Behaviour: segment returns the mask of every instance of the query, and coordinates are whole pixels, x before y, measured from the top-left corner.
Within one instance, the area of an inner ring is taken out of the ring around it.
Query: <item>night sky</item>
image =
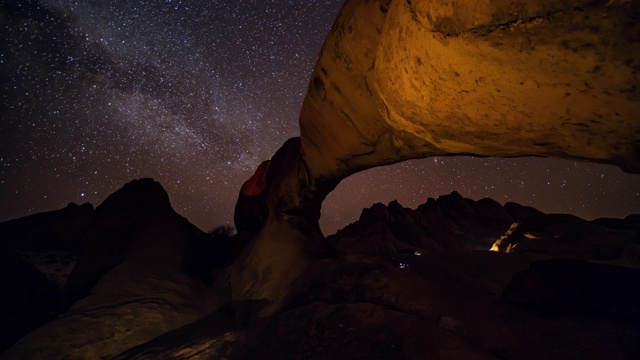
[[[64,207],[69,202],[98,204],[132,178],[152,177],[161,182],[169,194],[175,210],[205,231],[217,225],[232,223],[234,205],[240,187],[262,160],[269,159],[286,139],[299,135],[297,120],[310,75],[323,42],[343,0],[319,1],[300,0],[280,1],[188,1],[166,0],[147,1],[67,0],[20,1],[0,0],[0,221]],[[357,219],[363,207],[398,199],[405,207],[414,207],[428,199],[454,191],[475,199],[489,196],[502,203],[512,200],[548,212],[572,213],[585,218],[618,217],[640,212],[640,175],[623,174],[617,167],[554,159],[527,158],[515,159],[440,157],[412,161],[359,173],[345,180],[325,201],[321,223],[327,235]]]

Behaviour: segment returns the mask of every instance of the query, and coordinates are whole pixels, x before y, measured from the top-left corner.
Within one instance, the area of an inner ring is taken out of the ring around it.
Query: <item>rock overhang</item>
[[[543,0],[453,1],[438,0],[368,1],[347,0],[327,37],[312,75],[300,116],[301,137],[288,140],[273,157],[268,170],[265,187],[255,202],[239,201],[235,214],[259,214],[255,235],[229,270],[234,278],[234,293],[238,298],[265,299],[274,302],[269,311],[275,311],[292,282],[323,255],[323,238],[318,223],[322,201],[345,177],[368,168],[390,164],[413,158],[460,155],[511,157],[524,156],[562,157],[616,165],[629,172],[640,172],[640,35],[640,8],[637,1],[600,1],[568,0],[561,2]]]
[[[627,172],[640,172],[640,121],[636,118],[639,111],[640,9],[636,1],[477,1],[385,1],[369,2],[347,1],[328,36],[313,74],[300,118],[303,158],[310,164],[318,164],[311,172],[320,177],[342,176],[369,167],[420,157],[438,155],[523,156],[532,155],[578,159],[618,165]]]

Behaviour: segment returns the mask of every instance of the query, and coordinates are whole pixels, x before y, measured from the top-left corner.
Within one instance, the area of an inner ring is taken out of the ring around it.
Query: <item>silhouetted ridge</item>
[[[377,203],[363,210],[359,220],[326,239],[338,253],[376,255],[418,251],[441,250],[492,250],[502,252],[535,252],[588,259],[638,258],[640,251],[640,221],[638,215],[631,215],[624,219],[602,219],[588,221],[572,215],[556,214],[546,214],[534,208],[510,202],[503,206],[488,197],[477,201],[463,197],[455,191],[450,194],[441,196],[436,199],[430,198],[415,210],[402,207],[397,201],[391,201],[387,206]]]
[[[43,275],[43,269],[8,255],[1,259],[6,292],[16,295],[0,303],[3,317],[8,319],[3,329],[3,348],[25,335],[0,358],[65,358],[72,352],[112,357],[123,351],[122,358],[172,358],[203,350],[210,357],[246,358],[271,351],[310,357],[307,348],[331,358],[361,354],[364,345],[373,358],[399,358],[408,349],[402,344],[419,344],[424,347],[413,358],[422,358],[428,349],[439,349],[440,343],[454,344],[464,351],[485,351],[458,340],[471,337],[499,353],[505,345],[517,358],[536,350],[546,336],[544,330],[558,326],[553,316],[592,322],[602,328],[585,352],[610,344],[636,344],[637,326],[628,322],[638,320],[637,269],[619,267],[614,264],[636,264],[640,250],[640,216],[589,221],[570,215],[545,213],[511,202],[503,206],[491,199],[470,200],[456,192],[430,199],[415,209],[405,208],[395,200],[386,205],[377,203],[363,210],[359,220],[326,239],[335,257],[317,259],[286,289],[280,310],[266,317],[263,311],[272,305],[264,301],[239,302],[234,296],[227,265],[253,234],[250,230],[231,237],[230,228],[221,227],[207,235],[172,210],[166,190],[151,178],[131,181],[108,197],[94,212],[92,206],[71,204],[64,209],[11,221],[14,226],[54,229],[77,222],[87,230],[68,232],[81,238],[78,260],[62,289]],[[585,329],[570,326],[555,333],[567,343],[579,342]],[[261,282],[283,275],[268,271],[262,274],[249,274]],[[522,343],[523,332],[534,337],[535,341]],[[607,266],[586,261],[595,259],[613,262]],[[278,258],[283,248],[271,248],[271,255]],[[633,345],[623,345],[623,351],[633,351]],[[536,321],[513,320],[530,317]]]
[[[168,214],[173,212],[168,195],[160,183],[150,178],[141,178],[143,179],[134,180],[126,184],[121,188],[106,198],[96,209],[96,215],[103,218],[114,216],[127,219],[129,221],[139,221],[144,217],[150,215]]]
[[[79,244],[83,235],[94,220],[94,210],[92,205],[88,203],[81,205],[70,203],[63,209],[39,213],[24,217],[7,221],[0,223],[1,242],[0,247],[12,252],[55,250],[64,251],[74,251]]]
[[[10,258],[3,262],[12,281],[6,282],[5,289],[15,295],[0,312],[8,321],[2,324],[6,333],[15,335],[0,343],[1,349],[48,320],[53,320],[36,330],[43,336],[35,334],[27,347],[15,351],[23,358],[56,358],[67,357],[65,351],[68,346],[78,349],[97,346],[100,356],[111,356],[172,329],[186,324],[212,311],[219,305],[213,285],[219,285],[220,267],[229,262],[228,258],[233,238],[221,235],[214,237],[203,232],[173,210],[167,193],[160,184],[152,179],[145,178],[131,181],[106,198],[94,211],[92,206],[70,204],[64,209],[12,221],[12,226],[27,231],[27,226],[46,232],[71,225],[76,218],[85,219],[84,228],[72,233],[80,239],[77,260],[73,259],[72,268],[60,286],[46,279],[43,270],[23,261]],[[46,246],[31,247],[47,260],[53,259],[46,242],[50,237],[39,241]],[[116,331],[104,332],[103,327],[127,329],[127,333]],[[58,343],[66,345],[56,349]]]
[[[363,211],[359,220],[326,239],[335,245],[337,251],[346,253],[381,254],[419,250],[452,249],[483,249],[488,250],[496,239],[507,230],[514,220],[495,200],[487,199],[476,201],[464,198],[456,191],[448,195],[441,196],[437,199],[430,198],[415,210],[402,207],[395,199],[387,206],[377,203]]]

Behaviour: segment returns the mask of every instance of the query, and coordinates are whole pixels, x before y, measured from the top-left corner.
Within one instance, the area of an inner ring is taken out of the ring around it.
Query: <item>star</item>
[[[234,0],[206,1],[104,1],[38,0],[0,3],[0,200],[0,221],[64,207],[69,201],[97,203],[134,178],[153,177],[168,190],[174,209],[205,231],[219,225],[232,224],[234,206],[241,184],[290,137],[299,135],[298,118],[311,73],[322,45],[341,6],[343,0],[238,2]],[[549,212],[573,212],[582,217],[623,216],[640,210],[640,183],[635,175],[624,174],[616,167],[562,160],[525,158],[509,159],[455,157],[414,160],[357,174],[344,180],[325,202],[321,225],[327,234],[355,220],[364,206],[398,199],[403,206],[414,207],[430,198],[457,190],[464,196],[478,199],[487,196],[503,201],[515,201]]]

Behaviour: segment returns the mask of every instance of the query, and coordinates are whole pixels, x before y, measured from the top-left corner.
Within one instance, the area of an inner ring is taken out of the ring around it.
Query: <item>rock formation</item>
[[[405,208],[395,201],[385,205],[378,203],[363,211],[359,220],[325,239],[338,255],[359,254],[374,256],[387,256],[399,253],[422,253],[444,250],[489,250],[507,253],[534,253],[588,260],[603,260],[626,259],[633,261],[640,259],[640,223],[637,215],[631,215],[624,219],[600,219],[589,221],[568,214],[545,214],[535,209],[514,203],[508,203],[503,206],[488,197],[477,201],[460,196],[457,191],[435,199],[431,198],[414,210]]]
[[[637,269],[572,260],[551,261],[541,254],[510,254],[482,251],[428,251],[418,256],[413,253],[379,256],[352,254],[317,261],[301,276],[294,281],[281,309],[271,315],[246,320],[246,313],[251,311],[251,302],[233,309],[227,308],[123,353],[117,359],[183,358],[200,359],[292,358],[297,359],[344,358],[393,359],[505,359],[567,358],[598,359],[603,357],[634,358],[639,353],[640,329],[637,322],[639,291],[634,285],[640,273]]]
[[[537,155],[579,159],[616,164],[629,171],[640,172],[640,129],[636,115],[639,111],[640,9],[636,1],[593,1],[589,0],[551,1],[413,1],[346,1],[327,39],[313,73],[300,118],[303,157],[314,179],[339,178],[365,168],[417,157],[464,154],[491,156]]]
[[[60,296],[60,289],[33,265],[24,260],[5,252],[0,252],[0,280],[2,292],[0,299],[0,353],[8,347],[34,329],[53,319],[59,314],[58,303]]]
[[[402,252],[445,250],[488,250],[499,236],[509,228],[514,221],[513,217],[498,203],[488,198],[477,201],[464,198],[457,191],[437,199],[430,198],[427,202],[414,210],[405,208],[395,201],[391,202],[388,206],[378,203],[363,211],[358,221],[349,225],[326,239],[341,254],[355,253],[371,255],[387,255]]]
[[[0,223],[0,279],[3,295],[0,301],[0,351],[4,349],[32,330],[53,319],[60,313],[59,304],[62,294],[62,290],[83,241],[85,232],[91,227],[95,220],[93,206],[89,204],[79,205],[72,203],[63,209],[41,213]]]
[[[635,321],[640,320],[640,292],[629,284],[640,283],[640,271],[628,268],[567,259],[554,259],[532,262],[529,268],[516,274],[505,287],[504,296],[511,302],[557,313],[576,313],[595,316],[612,317]]]
[[[346,1],[327,38],[313,72],[300,117],[301,138],[289,140],[274,156],[269,167],[266,185],[251,213],[268,214],[257,234],[248,244],[244,254],[230,270],[235,279],[234,294],[238,299],[266,299],[276,302],[281,299],[291,281],[315,260],[322,238],[317,226],[322,200],[344,177],[367,168],[428,156],[469,155],[509,157],[531,155],[577,159],[614,164],[629,172],[640,172],[640,123],[636,120],[640,109],[640,8],[636,1],[572,0],[560,2],[538,1],[362,1]],[[278,259],[268,254],[280,251]]]
[[[63,291],[71,307],[56,318],[59,290],[30,264],[1,261],[7,294],[0,304],[14,326],[1,328],[11,340],[42,324],[0,355],[1,359],[37,359],[90,358],[143,359],[184,358],[192,359],[301,358],[489,358],[632,358],[640,352],[639,301],[637,258],[629,258],[630,251],[619,251],[620,243],[633,243],[638,236],[637,215],[622,219],[601,219],[590,222],[566,215],[549,215],[511,202],[503,206],[491,199],[470,200],[455,192],[428,201],[414,210],[402,207],[399,203],[377,204],[364,210],[359,220],[322,242],[324,254],[315,253],[290,282],[276,304],[267,300],[232,300],[233,283],[250,278],[268,284],[282,274],[249,274],[229,266],[226,279],[219,270],[235,256],[229,241],[206,236],[172,210],[165,190],[151,179],[141,179],[125,185],[96,208],[94,222],[85,235],[77,263]],[[509,232],[513,224],[526,224],[529,233],[548,234],[549,239],[525,251],[525,237],[507,236],[515,251],[487,252],[494,240]],[[598,244],[600,252],[584,251],[580,238],[587,233],[608,234]],[[232,240],[239,245],[250,244],[259,232],[247,229]],[[566,257],[597,258],[599,262],[555,258],[558,249],[572,248],[576,251],[561,254]],[[251,246],[245,246],[235,260],[251,264]],[[563,237],[556,239],[551,230],[562,230]],[[287,259],[287,252],[282,259],[272,252],[273,261]],[[286,252],[276,240],[274,250]],[[300,236],[309,234],[300,228]]]
[[[190,263],[196,257],[189,255],[202,251],[203,239],[209,237],[172,210],[167,194],[160,184],[150,179],[141,179],[130,182],[110,196],[95,209],[95,220],[84,235],[77,262],[61,293],[62,316],[33,331],[1,355],[1,359],[38,359],[69,358],[78,359],[110,357],[173,329],[189,323],[211,312],[227,300],[230,291],[224,281],[201,281],[205,275],[218,276],[213,263],[220,254],[203,254],[211,263],[208,270]],[[54,310],[58,310],[56,299],[52,301]]]
[[[378,203],[364,210],[359,220],[326,239],[333,256],[312,262],[288,287],[279,307],[266,316],[261,303],[254,300],[236,302],[195,322],[120,354],[116,359],[183,358],[193,359],[296,358],[438,359],[465,358],[476,359],[571,358],[596,359],[604,357],[633,358],[640,352],[640,329],[637,321],[640,311],[640,290],[634,285],[640,277],[638,258],[629,263],[632,267],[613,265],[624,252],[619,252],[619,245],[640,233],[627,219],[601,219],[590,222],[567,215],[550,215],[513,203],[502,205],[490,199],[474,201],[455,193],[429,200],[414,210],[404,208],[395,201],[386,206]],[[554,239],[564,245],[568,239],[578,239],[586,233],[607,234],[599,243],[601,252],[585,252],[580,241],[568,242],[575,252],[561,255],[599,258],[604,253],[610,254],[610,264],[571,259],[556,259],[558,244],[547,241],[528,251],[506,253],[487,251],[493,241],[514,224],[528,221],[529,231],[539,233],[553,229],[562,231],[563,237]],[[482,245],[486,251],[472,250]]]
[[[627,268],[578,260],[547,261],[557,255],[574,256],[555,241],[564,221],[608,234],[628,235],[628,224],[611,220],[590,223],[566,217],[551,217],[511,203],[503,207],[491,200],[467,201],[455,193],[412,211],[394,203],[387,207],[377,205],[365,212],[361,221],[326,241],[318,225],[322,200],[343,178],[365,169],[408,159],[439,155],[518,156],[532,155],[586,160],[617,165],[629,172],[640,172],[640,76],[640,8],[637,1],[597,0],[535,1],[347,0],[327,39],[314,70],[300,116],[301,137],[288,140],[242,188],[235,211],[240,249],[236,259],[224,270],[231,289],[221,280],[207,281],[207,268],[184,266],[190,250],[205,235],[171,210],[165,191],[148,180],[132,184],[94,210],[96,219],[80,244],[80,258],[63,291],[70,311],[32,332],[0,356],[4,359],[97,357],[141,358],[244,359],[258,354],[265,358],[485,358],[637,358],[639,352],[637,261]],[[607,259],[636,254],[638,235],[631,240],[580,239],[566,232],[558,238],[591,249],[578,257]],[[502,233],[511,253],[468,250]],[[373,221],[380,232],[372,246],[367,226]],[[526,242],[539,235],[546,234],[543,243]],[[614,311],[601,309],[621,305]],[[537,296],[540,289],[550,296]],[[232,301],[220,308],[228,296]]]
[[[558,214],[535,216],[513,224],[509,230],[492,245],[491,250],[505,252],[541,252],[552,255],[586,259],[612,259],[621,258],[640,259],[640,243],[637,238],[640,233],[640,222],[634,220],[632,216],[627,219],[619,219],[623,222],[614,227],[609,227],[606,221],[596,221],[590,222],[571,215]]]
[[[76,252],[80,246],[84,234],[94,221],[94,210],[92,205],[87,203],[80,205],[71,202],[64,209],[46,212],[0,223],[0,232],[3,236],[0,246],[4,252],[9,252],[13,254],[27,252],[35,250],[40,251],[47,250]]]

